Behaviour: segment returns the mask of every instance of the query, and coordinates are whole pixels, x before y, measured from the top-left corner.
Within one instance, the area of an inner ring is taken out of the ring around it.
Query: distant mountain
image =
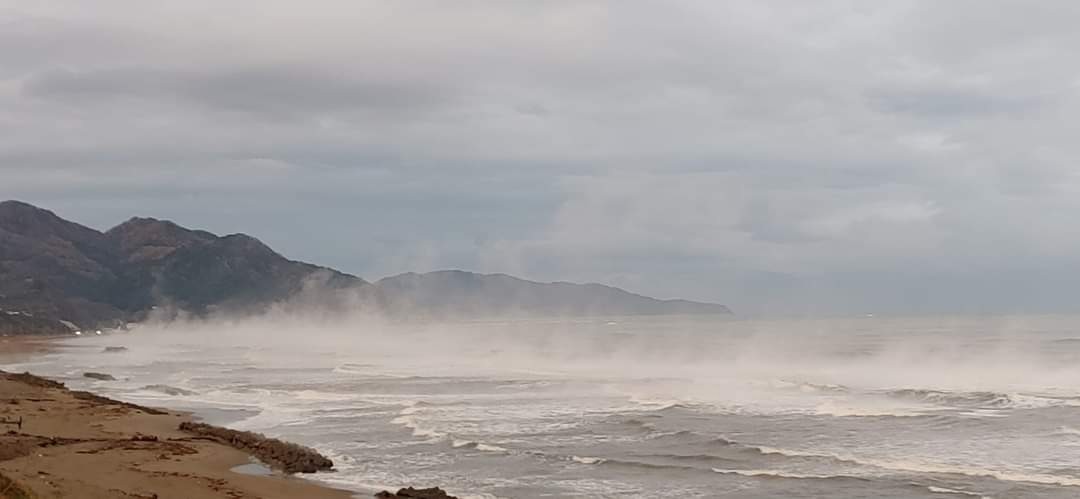
[[[297,294],[311,278],[334,287],[366,286],[362,279],[325,268],[284,258],[254,238],[240,234],[219,237],[208,232],[188,230],[173,223],[149,218],[134,218],[104,233],[62,219],[52,212],[17,201],[0,202],[0,312],[21,312],[1,318],[5,324],[28,322],[27,317],[69,322],[86,328],[138,319],[154,307],[164,305],[201,314],[215,308],[256,309]]]
[[[504,316],[529,315],[574,316],[609,315],[707,314],[730,314],[730,310],[722,305],[681,300],[660,300],[631,293],[618,288],[597,284],[577,284],[565,282],[543,283],[529,281],[503,274],[480,274],[456,270],[422,273],[407,273],[383,279],[375,283],[379,305],[384,309],[398,314],[411,313],[439,316]]]
[[[287,299],[299,292],[309,280],[317,278],[320,283],[337,288],[366,285],[362,279],[327,268],[286,259],[255,238],[241,233],[219,237],[208,232],[185,229],[171,222],[137,217],[105,233],[122,252],[126,260],[122,273],[127,283],[126,294],[118,297],[128,310],[139,310],[164,303],[190,311],[203,312],[211,308],[259,308],[263,305]]]
[[[675,300],[657,300],[599,284],[537,283],[500,274],[484,275],[458,271],[398,275],[370,284],[355,276],[311,264],[289,260],[251,236],[236,234],[221,237],[206,231],[187,229],[169,221],[135,217],[103,233],[61,218],[52,212],[18,201],[0,202],[0,335],[24,329],[50,333],[74,327],[89,328],[141,319],[155,307],[201,314],[220,309],[252,312],[289,300],[314,287],[321,291],[348,291],[358,300],[350,303],[393,315],[452,317],[528,315],[717,314],[731,312],[721,305]]]

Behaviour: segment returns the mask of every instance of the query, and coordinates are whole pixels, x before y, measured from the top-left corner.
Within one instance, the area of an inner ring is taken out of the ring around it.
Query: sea
[[[708,316],[624,317],[466,321],[401,321],[278,314],[254,319],[227,319],[144,324],[125,332],[88,332],[60,343],[57,351],[2,369],[27,370],[125,401],[190,411],[209,422],[309,445],[333,459],[337,470],[308,477],[365,495],[384,488],[439,486],[462,498],[693,498],[1080,498],[1080,316],[1020,316],[859,317],[818,319],[752,319]],[[111,374],[117,381],[99,381],[82,377],[87,370]]]

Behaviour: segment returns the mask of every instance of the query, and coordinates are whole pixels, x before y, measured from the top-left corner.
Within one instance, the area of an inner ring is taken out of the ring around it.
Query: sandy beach
[[[70,338],[70,336],[28,336],[0,336],[0,364],[12,363],[21,361],[35,354],[45,353],[55,348],[54,341],[63,338]]]
[[[285,474],[243,474],[232,469],[254,462],[247,453],[206,437],[179,431],[179,425],[190,420],[188,415],[125,404],[68,389],[44,378],[3,372],[0,376],[0,420],[11,423],[0,426],[0,498],[50,498],[54,497],[105,498],[283,498],[342,499],[352,497],[351,493],[329,488]],[[49,347],[46,339],[5,337],[0,351],[6,360],[43,351]]]

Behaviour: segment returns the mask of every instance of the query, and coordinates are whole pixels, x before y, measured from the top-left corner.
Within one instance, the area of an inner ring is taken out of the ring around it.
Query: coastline
[[[258,449],[237,449],[218,438],[180,431],[181,424],[194,422],[192,415],[177,411],[153,409],[73,390],[45,378],[0,371],[0,436],[0,498],[80,497],[85,498],[230,498],[280,498],[345,499],[362,496],[272,469],[253,458]],[[0,338],[0,364],[24,362],[53,349],[56,337],[9,336]],[[301,448],[292,444],[266,439],[284,447]],[[274,468],[290,467],[278,461]]]
[[[70,338],[70,335],[59,336],[53,335],[16,335],[12,336],[0,336],[0,365],[23,362],[38,354],[43,354],[55,350],[56,346],[53,342],[63,339]]]

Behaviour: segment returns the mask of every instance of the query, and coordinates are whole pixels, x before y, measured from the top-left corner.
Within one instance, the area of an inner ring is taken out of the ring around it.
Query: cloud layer
[[[459,1],[184,2],[167,5],[129,0],[80,3],[47,1],[0,3],[0,196],[39,203],[102,229],[135,214],[163,217],[220,232],[248,231],[292,257],[328,264],[371,278],[403,271],[451,267],[507,272],[544,280],[597,280],[650,294],[721,301],[743,311],[820,313],[873,311],[1070,310],[1080,285],[1080,232],[1071,229],[1080,201],[1077,141],[1080,75],[1073,53],[1080,44],[1080,7],[1071,2],[908,2],[889,4],[859,2]]]

